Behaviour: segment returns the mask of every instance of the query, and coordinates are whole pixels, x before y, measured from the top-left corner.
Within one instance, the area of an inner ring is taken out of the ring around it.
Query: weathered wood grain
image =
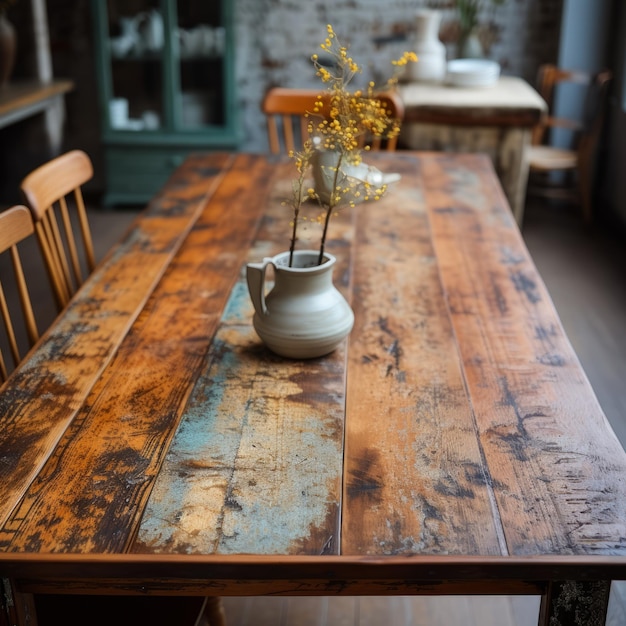
[[[280,201],[290,193],[291,165],[257,156],[198,156],[187,162],[120,247],[103,263],[64,315],[0,393],[0,570],[22,592],[153,594],[359,594],[542,593],[550,581],[602,581],[626,577],[626,456],[606,422],[519,235],[488,160],[473,155],[370,155],[383,171],[399,171],[403,178],[380,203],[359,206],[333,218],[330,250],[339,257],[334,280],[353,303],[357,322],[348,343],[331,356],[304,363],[272,357],[254,334],[243,275],[244,264],[287,248],[290,214]],[[314,209],[300,245],[315,247]]]
[[[345,402],[345,346],[324,358],[303,362],[277,357],[262,346],[251,325],[252,309],[242,266],[241,278],[236,284],[170,450],[149,501],[134,551],[205,553],[328,554],[338,553]],[[255,262],[288,248],[290,213],[281,203],[291,192],[292,164],[278,169],[270,188],[264,220],[248,259]],[[339,259],[337,282],[344,289],[352,231],[350,214],[334,218],[332,250],[345,252]],[[308,232],[311,240],[301,245],[313,245],[320,228],[312,226]]]
[[[343,554],[386,554],[431,553],[500,554],[499,521],[492,510],[489,485],[477,441],[472,411],[466,395],[459,357],[438,274],[438,267],[431,241],[426,208],[420,189],[423,176],[416,158],[396,161],[385,165],[402,172],[403,178],[381,202],[359,209],[354,268],[354,304],[356,323],[350,339],[346,435],[346,459],[342,535]]]
[[[491,174],[488,160],[442,156],[424,161],[425,194],[440,272],[488,471],[504,529],[507,547],[511,554],[591,553],[626,554],[626,459],[621,446],[609,426],[557,316],[545,286],[527,252],[500,190],[488,182]]]
[[[189,162],[188,168],[172,181],[167,197],[158,197],[150,204],[144,217],[121,244],[95,270],[92,278],[72,301],[58,322],[40,339],[38,352],[14,372],[0,394],[0,415],[2,419],[0,440],[0,523],[5,521],[19,498],[41,468],[119,346],[191,226],[199,214],[229,158],[222,155],[203,160],[201,164]]]
[[[305,364],[274,357],[261,347],[249,323],[237,324],[236,320],[243,313],[251,314],[244,285],[240,282],[229,305],[231,312],[223,321],[209,353],[206,367],[199,377],[177,434],[149,502],[135,549],[141,551],[208,553],[257,553],[276,554],[337,552],[337,545],[342,458],[344,374],[342,350],[323,360]],[[325,390],[324,397],[320,397],[318,384]]]
[[[60,364],[68,366],[67,382],[84,381],[83,395],[95,384],[88,398],[70,398],[82,408],[73,413],[61,404],[66,420],[73,418],[67,433],[5,525],[0,538],[5,549],[78,550],[121,550],[133,528],[132,520],[159,465],[165,445],[175,428],[179,405],[186,396],[186,381],[194,377],[194,365],[205,353],[234,277],[229,264],[239,264],[238,257],[247,245],[257,221],[258,207],[253,203],[236,215],[228,211],[233,195],[239,193],[239,186],[220,185],[219,196],[198,219],[207,189],[206,169],[188,169],[186,176],[198,193],[187,206],[184,196],[177,201],[175,192],[168,196],[166,204],[145,219],[146,229],[154,228],[155,237],[145,236],[144,245],[120,252],[122,259],[128,259],[136,273],[128,284],[129,272],[112,258],[110,271],[118,270],[118,283],[101,285],[103,292],[97,306],[105,312],[115,308],[126,291],[143,295],[136,305],[143,312],[129,336],[115,337],[121,346],[107,345],[108,351],[118,348],[114,362],[97,364],[110,366],[102,373],[82,354],[96,333],[90,329],[82,334],[74,325],[54,330],[66,343],[58,351]],[[146,304],[145,300],[155,285],[136,284],[141,271],[152,279],[161,278],[154,295]],[[170,257],[174,251],[166,237],[177,243],[193,227],[174,262]],[[133,318],[124,323],[102,314],[109,324],[118,323],[118,333],[127,333]],[[245,160],[237,167],[246,178],[254,175]],[[80,371],[72,370],[72,353],[79,357]],[[83,319],[96,321],[98,316],[82,309]],[[29,363],[31,376],[41,373],[34,360]],[[191,264],[194,270],[191,277],[179,269]],[[230,240],[230,247],[216,245],[222,238]],[[142,237],[143,229],[131,239]],[[71,309],[64,319],[72,319]],[[80,302],[87,297],[83,290]]]

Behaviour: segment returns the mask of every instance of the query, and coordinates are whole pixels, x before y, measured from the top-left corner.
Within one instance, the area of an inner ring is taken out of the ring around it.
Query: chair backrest
[[[537,80],[537,89],[548,105],[548,114],[542,122],[534,128],[532,138],[532,145],[540,145],[546,143],[548,139],[548,131],[553,128],[567,129],[576,135],[592,133],[599,123],[601,127],[606,95],[611,78],[611,72],[605,70],[594,74],[580,71],[563,69],[551,64],[544,64],[539,68]],[[583,88],[584,98],[583,122],[562,117],[557,117],[553,114],[555,94],[557,86],[566,83],[579,85]]]
[[[310,120],[305,114],[312,114],[316,103],[320,97],[320,92],[316,90],[281,88],[276,87],[268,90],[262,103],[262,109],[267,118],[269,144],[271,153],[278,154],[300,149],[304,140],[308,137],[308,124]],[[390,116],[401,122],[404,117],[404,103],[396,92],[384,92],[376,96],[386,108]],[[385,140],[379,137],[361,138],[374,150],[385,149],[391,151],[396,150],[397,136]]]
[[[95,268],[95,258],[92,240],[81,190],[81,186],[93,177],[93,169],[91,161],[85,153],[79,150],[74,150],[51,160],[31,172],[22,182],[21,187],[31,211],[38,239],[42,250],[58,304],[60,308],[64,307],[89,273]],[[76,233],[80,229],[84,254],[84,266],[81,262],[78,250]],[[83,271],[85,264],[88,271]],[[60,217],[61,229],[57,213]]]
[[[29,208],[18,204],[0,213],[0,256],[7,252],[11,259],[17,292],[21,308],[23,323],[30,346],[34,345],[39,336],[17,244],[34,234],[34,226]],[[9,372],[21,361],[21,353],[14,323],[16,315],[12,317],[5,287],[0,276],[0,318],[3,322],[4,336],[12,361],[13,367],[9,367],[0,346],[0,382],[5,382]]]

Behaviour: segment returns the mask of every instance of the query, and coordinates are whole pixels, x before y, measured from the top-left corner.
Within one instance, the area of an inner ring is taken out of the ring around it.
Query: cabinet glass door
[[[221,2],[202,0],[186,0],[177,2],[177,25],[174,37],[177,63],[174,71],[178,72],[179,87],[177,96],[179,100],[175,108],[176,116],[176,125],[183,130],[190,130],[201,127],[224,125],[224,68],[226,45],[226,37]]]
[[[166,113],[163,103],[164,83],[164,61],[169,47],[160,0],[107,0],[108,18],[108,39],[111,63],[111,78],[109,108],[109,121],[111,129],[117,131],[158,131],[164,123]]]

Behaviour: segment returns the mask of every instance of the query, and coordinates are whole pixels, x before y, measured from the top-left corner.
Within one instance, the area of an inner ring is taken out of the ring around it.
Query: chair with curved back
[[[25,177],[20,185],[31,211],[38,239],[47,263],[47,267],[59,308],[66,306],[70,299],[89,273],[96,267],[93,244],[82,194],[81,186],[93,177],[93,167],[90,159],[83,151],[74,150],[55,158],[40,166]],[[82,241],[82,264],[75,230],[80,230]]]
[[[29,209],[21,205],[16,205],[0,213],[0,255],[8,251],[11,258],[17,294],[21,308],[23,324],[29,346],[33,347],[39,336],[32,305],[17,245],[34,234],[34,226]],[[0,318],[3,322],[5,339],[11,357],[12,367],[7,366],[7,362],[0,347],[0,382],[4,382],[10,372],[20,361],[23,355],[19,346],[18,335],[14,325],[16,315],[12,316],[5,290],[0,278]]]
[[[580,204],[585,221],[590,222],[593,214],[592,201],[597,150],[603,126],[608,92],[612,76],[610,71],[605,70],[592,75],[584,72],[564,70],[550,64],[540,66],[538,77],[538,91],[548,105],[549,115],[533,130],[532,144],[528,150],[529,178],[528,196],[535,195],[572,200]],[[583,118],[582,122],[552,115],[555,92],[558,84],[569,83],[581,85],[585,91]],[[551,129],[563,129],[572,134],[572,143],[570,149],[549,145]],[[574,180],[567,184],[556,185],[547,180],[550,173],[559,171],[574,175]]]
[[[262,110],[266,116],[267,120],[269,147],[272,154],[279,154],[300,149],[304,140],[308,137],[308,128],[309,118],[305,115],[314,111],[316,101],[320,99],[320,90],[298,89],[275,87],[268,90],[262,102]],[[388,91],[376,96],[385,106],[391,117],[401,121],[404,116],[404,105],[399,95],[394,92]],[[397,137],[393,137],[386,140],[379,137],[364,138],[372,150],[379,150],[383,149],[391,151],[396,149]]]

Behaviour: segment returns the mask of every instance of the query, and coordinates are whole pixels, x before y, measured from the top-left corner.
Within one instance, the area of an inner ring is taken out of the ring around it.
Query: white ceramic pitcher
[[[289,252],[284,252],[270,258],[265,258],[262,263],[251,263],[247,265],[247,280],[249,292],[255,310],[253,325],[258,335],[273,352],[282,356],[299,359],[319,357],[332,352],[352,329],[354,318],[351,308],[332,282],[332,271],[336,260],[333,255],[325,253],[323,265],[316,265],[320,253],[313,250],[294,251],[293,267],[289,267]],[[269,265],[273,265],[275,278],[274,286],[267,295],[265,285],[266,271]]]

